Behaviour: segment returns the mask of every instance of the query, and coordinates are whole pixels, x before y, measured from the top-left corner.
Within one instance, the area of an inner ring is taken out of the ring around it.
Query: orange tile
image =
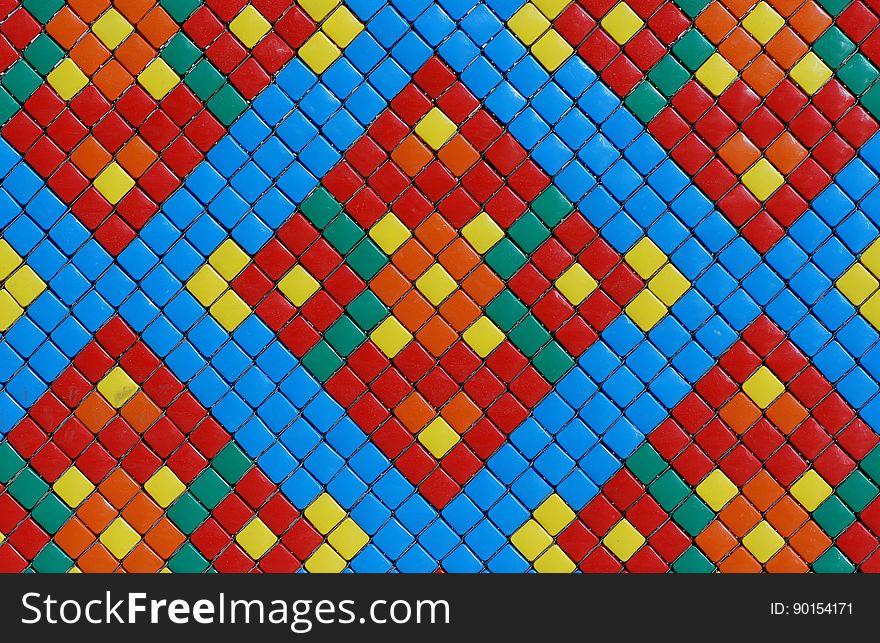
[[[759,573],[763,570],[760,564],[744,547],[740,546],[735,549],[729,556],[718,564],[719,570],[724,573]]]
[[[91,531],[98,535],[101,532],[117,517],[118,513],[101,494],[94,493],[87,498],[77,510],[76,515]]]
[[[485,306],[500,293],[504,286],[503,283],[487,265],[481,264],[475,268],[467,278],[462,282],[462,288],[473,298],[475,302],[481,306]]]
[[[719,514],[719,517],[722,521],[737,537],[741,538],[751,530],[761,519],[761,514],[743,496],[739,495],[726,505]]]
[[[92,392],[82,401],[75,411],[76,417],[86,425],[93,433],[97,433],[116,415],[115,411],[104,399],[98,392]]]
[[[389,264],[384,267],[373,279],[370,283],[370,288],[386,306],[393,306],[406,292],[412,288],[411,282],[404,277],[394,266]]]
[[[456,394],[441,410],[441,415],[454,430],[461,435],[473,426],[481,416],[482,412],[470,398],[469,396],[462,391]]]
[[[758,0],[722,0],[723,3],[727,8],[736,18],[741,19],[758,3]]]
[[[440,312],[446,320],[457,332],[462,332],[481,315],[481,309],[461,290],[456,290],[440,307]]]
[[[150,9],[156,5],[156,0],[114,0],[113,3],[116,9],[131,23],[138,23]]]
[[[97,542],[77,560],[77,565],[83,572],[90,573],[110,573],[115,571],[120,564],[101,543]]]
[[[134,178],[138,178],[158,159],[158,155],[137,135],[132,138],[118,154],[116,160],[126,171],[130,175]]]
[[[771,559],[765,565],[766,571],[772,573],[806,573],[810,570],[808,566],[787,544]]]
[[[107,63],[92,77],[93,82],[104,95],[111,101],[115,100],[127,89],[133,84],[134,79],[116,59],[112,59]]]
[[[799,38],[793,30],[786,26],[775,35],[766,46],[766,50],[780,66],[784,70],[788,71],[793,67],[795,63],[807,53],[808,49],[807,45]]]
[[[67,4],[86,22],[92,22],[108,8],[110,7],[110,0],[68,0]]]
[[[695,543],[708,557],[712,561],[716,563],[729,553],[737,544],[737,540],[730,532],[718,519],[712,521],[695,539]]]
[[[430,253],[436,255],[455,239],[457,234],[441,215],[435,212],[433,213],[415,229],[415,237],[421,242]]]
[[[466,140],[461,134],[457,134],[438,152],[438,157],[456,177],[460,177],[480,159],[479,154]]]
[[[761,54],[743,71],[742,76],[743,80],[757,93],[762,96],[766,96],[784,79],[785,75],[783,71],[774,63],[770,57],[765,54]]]
[[[790,19],[790,24],[804,40],[807,43],[813,43],[817,38],[823,34],[832,23],[832,19],[821,9],[817,3],[812,0],[808,0],[802,7],[793,14]]]
[[[157,53],[141,36],[136,33],[132,33],[115,51],[115,56],[131,74],[136,75],[140,73],[156,57]]]
[[[69,50],[84,33],[88,30],[87,26],[69,7],[65,6],[54,16],[46,26],[47,33],[59,44],[64,48]]]
[[[90,179],[94,179],[112,160],[112,155],[102,147],[100,143],[92,136],[88,136],[71,154],[71,159],[77,167],[84,175]]]
[[[137,23],[137,31],[144,36],[149,43],[156,49],[160,49],[173,35],[179,31],[179,27],[169,15],[159,5]]]
[[[121,414],[138,433],[142,433],[149,429],[161,415],[161,411],[150,399],[143,391],[138,391],[125,405],[121,410]]]
[[[110,52],[97,37],[91,33],[87,33],[82,37],[70,51],[70,58],[75,62],[82,72],[89,76],[93,75],[110,57]]]
[[[435,309],[420,293],[415,290],[410,290],[393,309],[394,316],[413,334],[435,313]]]
[[[394,414],[404,425],[411,433],[415,434],[422,430],[436,415],[432,406],[426,401],[417,392],[413,392],[399,404],[394,408]]]
[[[787,391],[766,410],[767,417],[785,434],[788,435],[802,423],[808,416],[808,412],[797,400],[797,399]]]
[[[743,486],[742,491],[744,496],[749,499],[754,506],[760,511],[765,511],[771,507],[784,493],[784,489],[777,483],[767,471],[762,469],[750,480]]]
[[[455,331],[438,315],[434,315],[416,335],[416,337],[429,352],[437,358],[441,355],[459,338]]]
[[[163,514],[163,512],[149,496],[144,492],[138,492],[137,494],[124,509],[122,513],[123,517],[129,525],[142,535],[148,532],[150,528],[154,525]]]
[[[814,522],[810,520],[790,538],[789,543],[805,562],[812,564],[817,559],[831,546],[832,542],[820,527]]]
[[[770,508],[765,514],[768,521],[784,538],[788,538],[805,523],[809,516],[807,512],[790,496],[786,495]]]
[[[433,159],[433,155],[429,149],[415,136],[411,134],[404,139],[394,150],[391,155],[392,160],[410,177],[414,177]]]
[[[761,46],[743,29],[738,27],[718,46],[718,52],[734,67],[741,72],[760,54]]]
[[[99,486],[98,490],[112,505],[118,509],[122,509],[136,494],[140,490],[140,486],[121,468],[113,471]]]
[[[90,546],[95,542],[96,537],[78,518],[74,516],[63,525],[55,534],[53,538],[56,543],[65,553],[73,559],[77,558]]]
[[[142,542],[136,545],[123,562],[123,568],[130,573],[156,573],[163,567],[164,561],[145,544]]]
[[[405,276],[413,282],[433,263],[433,257],[416,239],[409,239],[396,251],[392,257],[392,261]]]
[[[158,555],[164,559],[169,558],[186,539],[184,535],[175,527],[168,518],[163,516],[156,525],[149,531],[144,540]]]
[[[439,256],[439,261],[447,271],[456,281],[460,281],[475,267],[480,263],[480,257],[474,250],[468,242],[461,238],[458,238],[449,245]]]
[[[743,132],[736,132],[719,150],[719,155],[732,171],[738,175],[741,175],[759,159],[761,155],[758,149],[748,138]]]
[[[797,9],[803,4],[803,0],[768,0],[768,3],[784,18],[788,18]]]
[[[757,421],[761,416],[761,411],[750,399],[746,394],[740,391],[720,410],[719,415],[728,425],[732,429],[737,433],[741,435]]]
[[[737,20],[724,7],[720,2],[714,1],[695,19],[695,25],[713,44],[718,45],[737,25]]]

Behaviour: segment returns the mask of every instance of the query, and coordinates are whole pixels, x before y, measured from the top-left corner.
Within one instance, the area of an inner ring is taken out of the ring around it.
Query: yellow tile
[[[666,255],[653,242],[650,238],[644,237],[627,252],[624,257],[626,261],[639,275],[642,279],[646,280],[656,273],[659,268],[668,261]]]
[[[341,48],[347,47],[364,28],[363,24],[343,5],[321,24],[321,29]]]
[[[92,492],[95,488],[93,484],[73,465],[61,476],[56,481],[52,487],[54,491],[66,504],[72,508],[78,507]]]
[[[511,542],[527,560],[533,561],[553,543],[551,536],[534,519],[529,519],[526,523],[519,528],[511,537]]]
[[[832,487],[817,473],[812,468],[803,474],[790,488],[791,495],[806,509],[811,512],[815,511],[832,493]]]
[[[123,369],[117,366],[111,369],[109,373],[101,379],[97,385],[97,389],[108,402],[115,408],[119,409],[138,391],[139,387],[128,375]]]
[[[368,535],[350,518],[345,518],[342,523],[331,532],[327,539],[329,544],[347,561],[351,561],[369,541]]]
[[[552,72],[559,68],[571,55],[574,51],[572,47],[554,30],[551,29],[537,40],[532,46],[531,51],[539,61],[548,71]]]
[[[180,77],[160,58],[156,58],[137,77],[138,81],[150,94],[155,100],[160,100],[166,96],[180,81]]]
[[[415,127],[415,131],[434,151],[438,150],[456,133],[457,129],[454,123],[439,109],[434,106],[419,122]]]
[[[624,518],[617,523],[606,535],[603,539],[603,544],[618,558],[625,562],[631,558],[645,542],[645,538],[632,525],[628,520]]]
[[[486,316],[481,316],[469,327],[465,331],[462,336],[468,345],[481,357],[485,358],[504,340],[505,336]]]
[[[17,319],[23,314],[23,310],[9,293],[4,290],[0,290],[0,331],[7,331]]]
[[[564,297],[572,304],[576,306],[581,303],[595,291],[599,284],[596,281],[586,270],[580,263],[575,263],[556,279],[555,286]]]
[[[650,281],[648,285],[651,291],[667,306],[671,307],[690,287],[690,283],[671,263],[667,263]]]
[[[554,19],[565,9],[571,4],[570,0],[532,0],[532,3],[550,20]]]
[[[784,178],[772,164],[764,158],[762,158],[743,174],[741,178],[743,184],[760,200],[765,200],[771,196],[784,182]]]
[[[743,383],[742,389],[756,405],[762,409],[766,409],[785,391],[785,387],[779,379],[765,366],[761,366],[758,370]]]
[[[346,561],[328,544],[324,543],[309,557],[305,563],[306,569],[312,573],[340,573],[345,569]]]
[[[743,544],[761,564],[765,563],[785,545],[785,541],[770,524],[762,520],[742,539]]]
[[[346,517],[345,511],[328,493],[324,492],[307,507],[304,513],[309,522],[322,534],[326,535]]]
[[[556,536],[575,519],[576,515],[573,511],[558,494],[553,493],[535,509],[533,513],[534,517],[545,530],[552,536]]]
[[[389,359],[397,355],[412,339],[412,335],[392,315],[383,321],[370,335],[371,340],[378,346]]]
[[[199,269],[187,282],[186,287],[202,305],[207,307],[217,299],[227,288],[228,284],[211,266],[206,264]]]
[[[418,289],[430,302],[436,306],[442,303],[458,287],[457,283],[439,263],[435,263],[416,280],[415,284]]]
[[[308,14],[314,21],[319,22],[325,18],[339,3],[339,0],[298,0],[297,4],[308,13]]]
[[[9,276],[22,262],[21,258],[8,243],[4,239],[0,239],[0,281]]]
[[[138,534],[123,518],[116,518],[102,533],[99,538],[100,542],[108,549],[113,556],[120,560],[124,558],[134,547],[141,538]]]
[[[133,30],[132,25],[118,12],[113,8],[109,8],[91,27],[91,31],[111,50],[116,48]]]
[[[859,306],[880,287],[880,282],[866,269],[862,263],[857,262],[839,278],[836,283],[837,287],[844,296],[854,305]]]
[[[75,565],[74,565],[66,572],[69,574],[79,574],[84,573]],[[0,542],[2,542],[2,539],[0,539]]]
[[[148,480],[144,486],[145,489],[156,502],[163,508],[167,508],[186,490],[186,486],[182,483],[170,468],[163,466]]]
[[[210,255],[209,262],[225,281],[231,281],[241,272],[248,263],[251,258],[231,239],[227,239]]]
[[[533,566],[540,573],[572,573],[576,567],[575,565],[559,546],[554,544],[536,559]]]
[[[1,543],[5,540],[5,536],[1,531],[0,533],[0,543]]]
[[[295,265],[278,283],[278,289],[296,306],[301,306],[319,289],[320,285],[301,265]]]
[[[737,495],[738,491],[738,487],[719,469],[714,469],[696,488],[697,494],[716,512],[720,511],[727,503]]]
[[[297,54],[315,73],[320,74],[324,72],[329,66],[339,58],[341,52],[333,42],[322,32],[318,31],[312,35],[306,43],[298,50]]]
[[[412,234],[409,230],[393,213],[389,212],[371,227],[369,235],[384,252],[389,255],[399,248]]]
[[[870,297],[860,308],[861,313],[876,329],[880,329],[880,292],[877,292]]]
[[[625,308],[627,314],[642,330],[646,332],[652,328],[667,314],[668,310],[650,290],[646,289],[638,294]]]
[[[417,436],[419,440],[435,458],[439,459],[446,455],[459,441],[459,436],[442,417],[437,417],[422,430]]]
[[[875,277],[880,278],[880,242],[875,241],[864,251],[859,259],[859,261],[873,273]]]
[[[700,66],[696,72],[696,77],[713,95],[718,96],[733,83],[737,76],[737,72],[735,68],[727,62],[725,58],[716,52]]]
[[[767,44],[772,38],[785,24],[785,20],[772,8],[767,3],[762,0],[752,10],[742,21],[743,27],[757,40],[762,44]]]
[[[227,290],[210,308],[210,312],[214,317],[227,331],[232,332],[251,314],[252,310],[233,290]]]
[[[253,48],[271,29],[271,25],[260,12],[251,5],[248,5],[237,15],[229,25],[230,29],[246,47]]]
[[[6,289],[16,300],[22,307],[26,307],[31,303],[46,289],[46,285],[32,269],[28,265],[23,265],[10,277],[7,280],[4,285]]]
[[[273,532],[267,527],[259,517],[255,517],[234,537],[251,558],[258,560],[268,552],[277,542],[277,538]]]
[[[633,37],[642,27],[644,23],[638,15],[624,2],[620,2],[601,20],[601,26],[618,44],[623,45]]]
[[[134,180],[114,161],[109,164],[94,180],[94,187],[112,204],[117,204],[131,189],[135,184]]]
[[[832,76],[832,72],[822,61],[817,55],[810,51],[791,69],[790,75],[803,90],[811,95],[820,89]]]
[[[47,76],[47,80],[63,100],[68,101],[88,84],[88,79],[72,60],[68,58],[64,60],[53,69]]]
[[[542,34],[550,27],[550,23],[547,19],[535,5],[528,2],[512,16],[508,22],[507,25],[525,45],[531,45]]]
[[[487,213],[482,212],[478,215],[462,228],[462,234],[475,250],[481,254],[485,253],[504,237],[504,232]]]

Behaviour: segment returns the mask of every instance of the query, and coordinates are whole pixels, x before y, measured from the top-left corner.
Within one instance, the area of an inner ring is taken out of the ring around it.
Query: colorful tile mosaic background
[[[100,0],[0,0],[0,571],[7,572],[435,572],[880,572],[880,187],[880,4],[872,0]]]

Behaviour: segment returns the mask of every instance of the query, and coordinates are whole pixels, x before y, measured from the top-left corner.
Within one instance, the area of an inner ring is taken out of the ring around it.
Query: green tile
[[[201,52],[195,44],[182,32],[177,32],[164,47],[161,51],[161,58],[179,75],[184,75],[196,62],[201,56]]]
[[[667,512],[671,511],[688,496],[691,490],[681,478],[673,470],[668,470],[653,482],[649,487],[649,492],[660,505]]]
[[[324,383],[345,364],[344,362],[325,341],[321,340],[313,347],[306,354],[302,359],[303,364],[315,378]]]
[[[49,490],[49,486],[31,469],[25,468],[7,487],[8,492],[26,509],[30,510],[38,503]]]
[[[641,122],[646,124],[653,120],[660,111],[666,106],[667,102],[666,98],[648,81],[643,81],[627,96],[624,102],[626,106]]]
[[[550,341],[551,335],[537,319],[533,315],[529,314],[515,327],[509,332],[509,338],[517,348],[521,351],[528,357],[532,357],[542,347]]]
[[[866,473],[875,483],[880,484],[880,445],[876,445],[859,463],[860,469]],[[0,458],[0,462],[2,462],[2,458]]]
[[[566,217],[574,208],[572,204],[566,198],[556,187],[550,186],[543,191],[532,203],[530,207],[534,213],[538,215],[548,228],[552,229]]]
[[[514,275],[526,262],[527,258],[516,246],[510,239],[504,238],[497,243],[484,257],[486,262],[495,272],[502,279],[508,279]]]
[[[837,72],[837,77],[857,96],[861,94],[872,85],[879,75],[878,71],[874,65],[870,63],[866,57],[859,53],[851,57]]]
[[[387,257],[375,243],[369,238],[365,238],[350,252],[346,258],[348,265],[363,279],[367,281],[373,278],[389,261]]]
[[[382,301],[374,294],[370,290],[366,290],[353,300],[346,308],[347,313],[363,331],[368,332],[372,331],[377,325],[389,315],[389,311]]]
[[[815,573],[852,573],[856,571],[855,567],[837,547],[833,546],[816,560],[812,566]]]
[[[0,87],[0,127],[4,124],[16,113],[21,109],[20,105],[18,103],[4,88]]]
[[[855,516],[836,495],[832,495],[813,512],[813,518],[816,522],[831,538],[835,538],[855,520]]]
[[[246,472],[251,468],[252,464],[251,460],[233,443],[229,443],[224,448],[211,462],[211,466],[231,485],[237,483]]]
[[[530,209],[516,221],[507,231],[511,239],[526,253],[532,253],[550,236],[550,232],[536,215]]]
[[[25,50],[24,54],[25,58],[37,72],[45,77],[64,57],[64,52],[55,42],[52,38],[45,34],[40,34]]]
[[[48,23],[51,19],[65,4],[63,0],[24,0],[22,6],[37,20],[44,25]]]
[[[214,95],[225,82],[225,78],[208,60],[203,59],[183,78],[187,85],[201,100],[206,101]]]
[[[688,499],[677,508],[672,515],[673,520],[679,525],[692,537],[699,535],[712,520],[716,514],[696,495],[691,495]]]
[[[509,289],[504,289],[492,300],[486,308],[486,313],[493,323],[506,333],[512,329],[516,324],[528,314],[528,309]]]
[[[204,0],[160,0],[159,3],[162,7],[176,22],[181,23],[185,21],[198,7],[202,5]]]
[[[25,460],[20,457],[9,442],[0,442],[0,483],[4,484],[8,484],[13,477],[26,466]]]
[[[342,213],[327,225],[324,231],[324,236],[338,252],[344,255],[348,254],[351,250],[365,235],[363,229],[345,213]]]
[[[822,8],[832,16],[836,16],[851,4],[853,0],[818,0],[818,1]]]
[[[190,486],[190,491],[199,501],[203,505],[207,508],[212,510],[226,497],[231,490],[231,488],[213,468],[206,468]]]
[[[50,542],[44,547],[31,563],[34,570],[41,573],[65,573],[73,566],[73,562],[54,542]]]
[[[874,85],[861,96],[861,104],[865,109],[869,111],[874,118],[880,119],[880,83]]]
[[[566,373],[573,367],[575,362],[561,346],[552,340],[549,344],[540,350],[533,360],[533,365],[549,383],[554,384]]]
[[[671,50],[674,54],[684,65],[690,72],[695,72],[715,51],[715,47],[695,27],[687,31],[675,44]]]
[[[676,4],[688,17],[693,18],[697,17],[709,4],[711,0],[676,0]]]
[[[677,573],[711,573],[715,571],[715,567],[701,551],[692,545],[676,560],[672,567],[673,571]]]
[[[324,338],[338,355],[344,358],[349,356],[358,347],[365,341],[366,336],[349,317],[343,315],[325,333]]]
[[[643,484],[647,485],[657,478],[667,467],[667,463],[650,444],[644,442],[626,461],[626,466]]]
[[[33,509],[32,516],[41,527],[49,533],[53,534],[65,524],[73,514],[72,510],[53,494],[49,494]]]
[[[230,84],[226,83],[207,101],[206,106],[211,112],[221,123],[227,127],[233,124],[238,117],[247,110],[248,104],[235,88]]]
[[[190,492],[186,492],[176,500],[167,511],[167,516],[182,533],[189,536],[194,531],[208,518],[209,514],[208,510],[197,501]]]
[[[168,562],[168,568],[175,573],[202,573],[208,568],[209,564],[201,555],[190,542],[186,542],[171,558]]]
[[[833,69],[837,69],[852,53],[856,51],[856,45],[848,38],[844,35],[842,31],[835,26],[831,26],[813,45],[813,52],[821,58],[826,65]]]
[[[841,483],[834,492],[854,511],[861,512],[878,494],[878,488],[868,480],[866,476],[857,469]]]
[[[672,55],[666,54],[651,71],[648,75],[650,82],[663,94],[667,97],[670,97],[677,93],[682,86],[690,79],[690,74]]]
[[[342,205],[338,203],[334,197],[323,187],[319,187],[311,193],[309,197],[303,201],[300,207],[300,211],[313,225],[319,229],[323,229],[338,213],[342,211]]]
[[[6,72],[0,80],[0,84],[20,103],[24,103],[36,90],[42,84],[42,80],[38,73],[24,60],[19,60]]]

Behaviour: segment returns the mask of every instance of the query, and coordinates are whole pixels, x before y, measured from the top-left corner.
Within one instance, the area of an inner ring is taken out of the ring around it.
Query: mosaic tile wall
[[[878,0],[251,0],[0,0],[0,571],[73,572],[388,572],[843,572],[880,570],[880,334],[880,29]]]

